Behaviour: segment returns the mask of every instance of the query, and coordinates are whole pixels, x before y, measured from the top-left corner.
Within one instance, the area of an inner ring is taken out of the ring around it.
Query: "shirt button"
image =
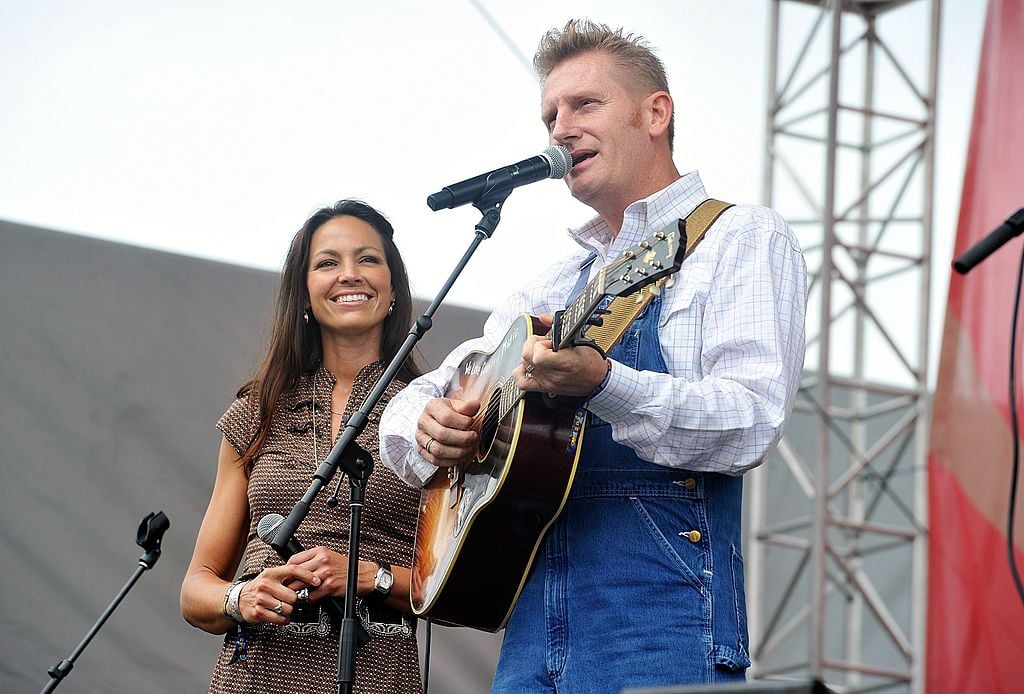
[[[692,530],[687,532],[680,532],[679,535],[688,539],[692,543],[697,543],[701,541],[702,536],[699,530]]]
[[[693,478],[687,478],[683,484],[686,489],[691,490],[695,489],[696,485],[696,480]]]

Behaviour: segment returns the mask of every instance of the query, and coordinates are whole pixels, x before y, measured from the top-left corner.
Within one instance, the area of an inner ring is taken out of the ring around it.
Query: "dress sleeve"
[[[236,399],[218,421],[215,427],[221,432],[236,451],[241,456],[255,438],[258,429],[259,419],[259,408],[257,403],[247,397],[241,397]]]

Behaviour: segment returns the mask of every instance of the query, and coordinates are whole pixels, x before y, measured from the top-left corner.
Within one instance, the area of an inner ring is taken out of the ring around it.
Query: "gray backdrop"
[[[178,593],[214,478],[219,435],[213,427],[264,347],[277,274],[33,228],[0,221],[0,561],[4,579],[0,596],[0,692],[38,692],[48,680],[47,669],[68,656],[136,568],[142,552],[133,540],[142,516],[161,509],[171,518],[162,558],[141,579],[80,658],[59,692],[204,692],[221,639],[188,626],[178,614]],[[431,691],[440,694],[487,692],[501,636],[468,630],[435,627],[430,670]],[[809,593],[806,572],[793,587],[788,584],[795,557],[776,547],[767,555],[765,592],[751,591],[747,596],[784,620],[799,612]],[[465,308],[443,305],[421,347],[425,362],[435,365],[453,345],[480,332],[484,314]],[[903,624],[909,620],[909,556],[877,551],[868,561],[883,565],[876,588]],[[885,502],[872,516],[881,522],[902,520],[913,479],[885,474],[869,480]],[[792,476],[772,474],[767,485],[768,523],[779,522],[794,505],[808,503]],[[787,432],[797,450],[809,450],[820,423],[802,397]],[[803,662],[809,648],[803,629],[778,647],[766,665]],[[862,649],[874,659],[899,658],[876,624],[866,624]],[[883,432],[896,415],[888,414],[872,425]],[[842,634],[829,633],[832,649],[842,644]],[[777,453],[765,465],[781,471]],[[837,444],[833,450],[839,464],[844,450]],[[836,434],[848,426],[836,421]]]
[[[37,692],[50,680],[46,670],[68,656],[136,569],[142,550],[134,542],[139,522],[148,512],[162,510],[171,520],[159,562],[144,574],[78,660],[58,692],[204,692],[221,638],[192,628],[179,617],[178,593],[213,483],[219,435],[213,426],[253,367],[267,333],[277,274],[38,229],[0,221],[0,560],[4,577],[0,603],[0,691]],[[434,628],[431,690],[440,693],[487,691],[501,636],[467,630]],[[432,365],[460,340],[479,333],[483,313],[445,305],[422,344],[422,354]]]

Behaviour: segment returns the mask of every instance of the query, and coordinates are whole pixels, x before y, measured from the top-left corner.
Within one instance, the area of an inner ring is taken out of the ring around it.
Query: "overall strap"
[[[589,268],[594,263],[598,256],[597,251],[593,251],[581,261],[578,267],[578,279],[569,294],[565,306],[568,307],[575,300],[586,286],[589,275]]]

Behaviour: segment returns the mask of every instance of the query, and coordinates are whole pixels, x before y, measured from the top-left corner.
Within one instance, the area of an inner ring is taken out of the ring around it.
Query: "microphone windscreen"
[[[572,157],[567,147],[560,146],[550,146],[545,149],[543,153],[551,163],[551,169],[549,177],[555,179],[560,179],[565,177],[573,167]]]
[[[281,514],[274,513],[264,515],[258,523],[257,530],[258,537],[268,544],[272,543],[276,537],[278,528],[285,519]]]

